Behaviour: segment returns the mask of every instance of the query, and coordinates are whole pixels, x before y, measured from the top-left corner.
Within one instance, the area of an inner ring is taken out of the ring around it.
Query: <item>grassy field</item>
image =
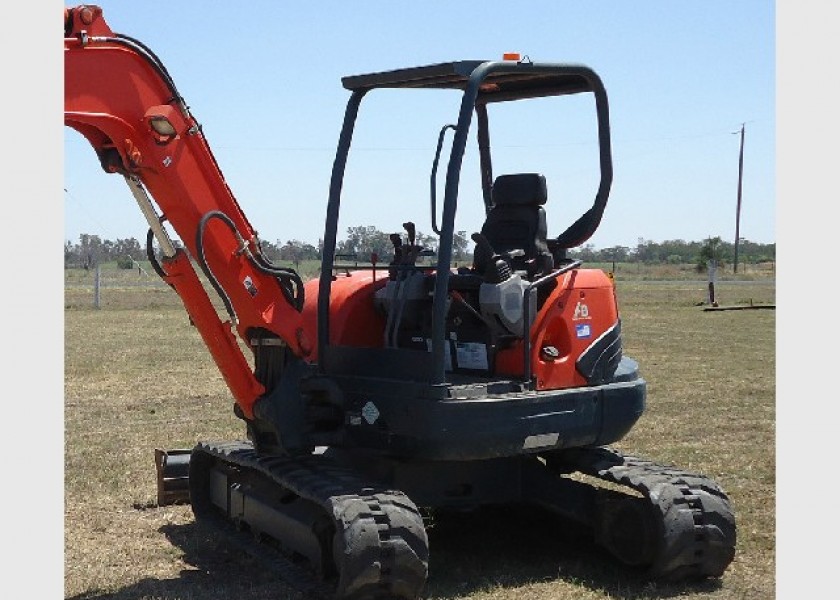
[[[739,526],[736,558],[721,580],[689,585],[671,586],[640,581],[562,524],[510,510],[502,515],[485,512],[430,530],[431,562],[426,599],[553,600],[625,598],[766,599],[775,595],[775,310],[702,311],[707,289],[701,278],[633,273],[617,268],[615,272],[626,354],[638,360],[648,384],[648,409],[634,429],[617,445],[621,450],[704,473],[716,479],[731,496]],[[232,398],[176,295],[150,272],[149,278],[137,271],[109,272],[100,293],[100,309],[93,308],[92,272],[68,271],[65,282],[65,532],[65,598],[76,600],[197,600],[299,598],[258,563],[196,527],[189,506],[157,507],[153,448],[191,447],[198,439],[242,438],[243,428],[232,412]],[[716,295],[721,305],[775,304],[775,280],[763,272],[738,281],[719,281]]]

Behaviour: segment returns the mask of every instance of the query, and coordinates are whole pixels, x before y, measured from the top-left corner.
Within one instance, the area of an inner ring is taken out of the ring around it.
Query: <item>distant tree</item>
[[[79,243],[80,248],[79,252],[81,261],[85,269],[90,268],[100,263],[101,258],[103,244],[99,236],[87,234],[80,234]]]
[[[627,262],[630,254],[630,249],[627,247],[618,245],[611,247],[602,249],[598,253],[596,260],[603,262]]]
[[[302,260],[311,260],[319,258],[319,251],[312,245],[295,239],[287,241],[285,244],[278,248],[278,259],[294,262],[296,269]]]
[[[279,259],[279,252],[278,248],[281,244],[280,240],[278,240],[274,243],[270,241],[259,239],[259,248],[262,253],[269,261],[273,262]]]
[[[467,251],[471,241],[466,232],[462,230],[454,233],[453,238],[452,254],[454,259],[461,260],[468,258],[468,253]]]
[[[132,237],[133,238],[119,239],[112,245],[114,257],[113,258],[117,259],[120,257],[129,257],[137,261],[145,259],[145,248],[140,245],[139,241]]]
[[[701,272],[705,272],[709,261],[715,261],[718,267],[724,267],[724,255],[722,245],[722,239],[719,237],[710,237],[705,240],[704,244],[700,249],[697,262],[697,270]]]
[[[662,254],[661,247],[655,242],[651,240],[644,240],[643,238],[639,238],[635,251],[636,260],[645,263],[656,263],[661,261]]]
[[[125,255],[116,259],[117,267],[120,269],[126,270],[133,269],[135,264],[134,260],[131,256]]]
[[[597,255],[594,244],[586,244],[580,248],[578,253],[577,258],[585,262],[595,262],[597,259]]]
[[[423,248],[436,253],[438,250],[438,240],[437,236],[431,235],[418,231],[415,237],[415,243]],[[454,253],[454,235],[453,237],[453,255]]]
[[[290,261],[298,268],[302,259],[302,253],[300,243],[296,240],[291,240],[286,242],[286,244],[279,248],[280,259]]]
[[[373,226],[347,227],[347,238],[337,243],[336,253],[362,261],[368,261],[374,253],[378,256],[379,261],[390,260],[394,254],[394,249],[388,234],[379,230]]]
[[[66,268],[72,265],[78,265],[81,263],[78,248],[78,246],[73,244],[70,240],[65,240],[64,249],[64,258],[65,268]]]
[[[694,248],[684,240],[680,239],[668,240],[664,241],[659,244],[659,254],[660,260],[670,264],[691,263],[696,255],[696,248]]]

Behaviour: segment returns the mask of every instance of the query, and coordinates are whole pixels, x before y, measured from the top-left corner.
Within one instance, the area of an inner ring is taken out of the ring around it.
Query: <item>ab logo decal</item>
[[[573,320],[589,319],[589,313],[588,306],[582,302],[578,302],[575,308],[573,316]]]

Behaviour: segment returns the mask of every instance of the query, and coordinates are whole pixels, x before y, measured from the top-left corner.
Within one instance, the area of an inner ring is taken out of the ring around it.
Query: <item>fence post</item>
[[[101,267],[97,264],[95,269],[94,288],[94,307],[99,310],[101,305],[100,299],[101,279]]]
[[[708,281],[708,304],[715,307],[718,306],[715,297],[716,268],[716,261],[713,259],[707,261]]]

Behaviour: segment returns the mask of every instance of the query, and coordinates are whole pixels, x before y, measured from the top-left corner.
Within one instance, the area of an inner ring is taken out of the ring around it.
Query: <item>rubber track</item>
[[[721,576],[735,556],[736,528],[734,514],[728,497],[718,484],[705,476],[621,453],[613,449],[596,448],[565,451],[562,461],[584,474],[606,481],[632,488],[648,499],[658,519],[661,538],[646,573],[648,577],[668,581],[678,581]]]
[[[322,457],[312,456],[299,458],[263,457],[258,455],[249,441],[215,442],[200,442],[192,452],[209,455],[223,462],[261,473],[281,487],[320,506],[332,519],[337,532],[336,541],[343,540],[343,548],[336,548],[333,553],[339,573],[338,583],[331,587],[314,573],[287,559],[279,553],[256,543],[252,535],[232,530],[231,526],[223,526],[228,537],[248,552],[262,559],[271,561],[289,584],[311,596],[347,600],[383,598],[413,600],[419,597],[425,584],[428,570],[428,541],[421,515],[412,501],[400,491],[385,488],[360,479],[354,471],[331,463]],[[228,522],[220,517],[217,521]]]

